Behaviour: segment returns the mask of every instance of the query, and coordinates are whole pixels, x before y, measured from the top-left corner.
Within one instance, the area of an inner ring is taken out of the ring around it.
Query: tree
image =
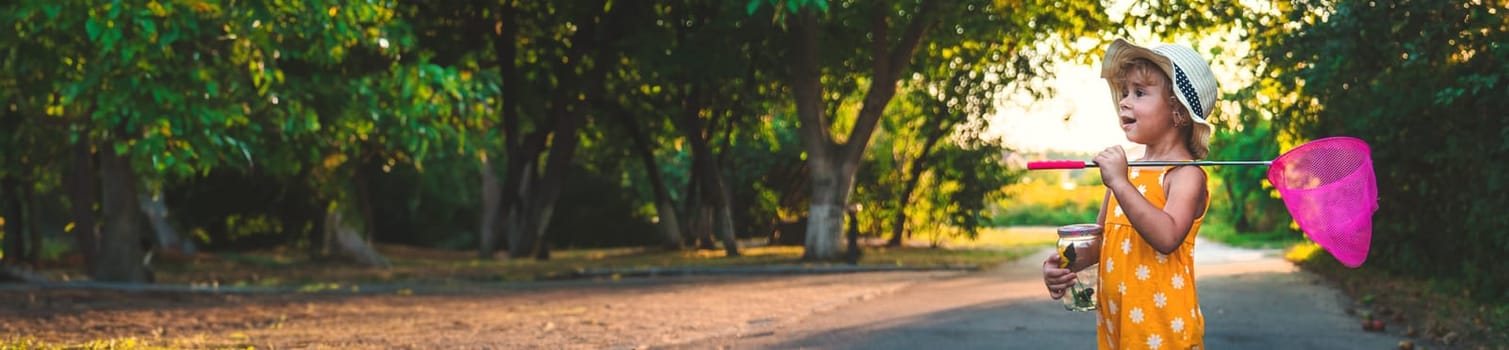
[[[73,174],[74,201],[80,232],[89,272],[98,280],[134,282],[147,279],[141,264],[141,239],[138,229],[137,189],[141,171],[152,177],[170,174],[184,174],[243,158],[220,154],[239,154],[235,130],[244,130],[246,119],[237,100],[225,98],[245,82],[221,70],[222,57],[231,55],[232,47],[218,39],[216,21],[224,14],[218,5],[194,2],[181,7],[152,3],[142,6],[118,3],[98,4],[87,2],[22,2],[9,4],[3,11],[10,23],[17,23],[16,41],[23,54],[8,56],[17,67],[33,69],[31,75],[19,79],[38,89],[23,92],[16,109],[35,118],[60,118],[70,131],[65,139],[75,145],[77,170],[98,169],[104,225],[96,236],[91,223],[95,181],[88,173]]]
[[[1270,95],[1259,105],[1272,116],[1278,140],[1287,146],[1326,136],[1345,135],[1361,138],[1371,144],[1379,198],[1368,265],[1417,275],[1460,280],[1473,296],[1486,300],[1509,300],[1509,269],[1497,261],[1509,247],[1509,236],[1501,229],[1509,224],[1501,209],[1509,204],[1505,163],[1493,160],[1509,158],[1509,130],[1502,112],[1509,107],[1503,97],[1509,94],[1509,29],[1501,2],[1449,4],[1425,1],[1303,1],[1278,5],[1245,26],[1255,54],[1252,64],[1259,67],[1257,88]]]
[[[999,142],[981,139],[981,133],[990,127],[987,115],[992,114],[1002,93],[1011,90],[1023,91],[1039,97],[1047,93],[1032,82],[1051,76],[1052,72],[1039,71],[1033,68],[1045,66],[1051,53],[1031,49],[1027,43],[1037,42],[1038,32],[1014,30],[1010,27],[997,25],[990,16],[968,16],[958,19],[955,36],[943,36],[930,43],[928,49],[919,52],[913,63],[914,75],[905,81],[906,101],[913,109],[894,110],[896,121],[885,119],[885,128],[904,141],[890,149],[890,160],[901,191],[894,196],[896,210],[889,215],[892,220],[889,246],[901,245],[907,222],[909,204],[925,172],[948,173],[947,167],[959,165],[943,161],[998,163],[1002,153],[968,152],[938,155],[946,150],[957,152],[1000,148],[989,144]],[[965,154],[972,154],[983,159],[964,160]],[[979,40],[979,38],[1005,38],[996,40]],[[971,189],[981,183],[970,182]],[[961,179],[979,179],[970,175]],[[972,203],[981,198],[967,198]],[[1006,176],[1005,171],[994,175]]]
[[[812,179],[812,193],[805,258],[828,260],[838,258],[839,231],[857,171],[877,123],[897,91],[898,81],[906,77],[919,47],[940,51],[948,47],[933,47],[934,42],[965,43],[945,38],[978,28],[961,25],[937,31],[938,26],[982,17],[986,20],[972,23],[990,23],[1000,29],[970,39],[979,42],[1013,41],[998,35],[1018,32],[1039,34],[1025,37],[1040,40],[1069,40],[1094,30],[1104,12],[1098,3],[1022,3],[1006,6],[993,2],[887,2],[843,3],[840,8],[825,13],[826,2],[818,0],[814,7],[787,1],[793,13],[787,21],[791,34],[790,67],[789,78],[801,123],[801,134]],[[849,81],[863,81],[863,97],[852,119],[829,120],[833,110],[828,91],[844,92]],[[847,129],[847,137],[839,138],[834,135],[843,128]],[[1019,46],[1024,42],[1012,42],[1006,46]]]
[[[539,259],[548,259],[548,249],[543,239],[560,192],[561,182],[570,166],[579,141],[578,133],[586,123],[591,109],[590,101],[598,100],[604,85],[604,80],[618,55],[614,44],[619,36],[628,34],[618,29],[630,27],[624,11],[635,6],[608,6],[603,0],[590,3],[555,3],[505,2],[500,12],[499,35],[494,42],[503,89],[501,104],[503,139],[508,166],[501,187],[504,230],[510,257],[534,256]],[[492,248],[485,235],[481,254],[485,257]]]
[[[666,13],[662,34],[650,38],[669,38],[659,44],[636,45],[639,60],[650,73],[646,83],[664,89],[660,96],[645,96],[679,108],[666,112],[691,150],[691,164],[687,214],[693,222],[707,220],[729,257],[739,255],[736,234],[734,191],[725,170],[734,139],[748,126],[753,125],[769,100],[776,98],[774,92],[775,78],[768,73],[779,65],[769,54],[771,26],[742,14],[738,4],[720,2],[688,1],[659,7]],[[712,247],[712,239],[701,239],[705,247]]]
[[[15,39],[28,54],[8,56],[19,67],[38,68],[28,79],[45,87],[16,98],[25,114],[62,118],[79,157],[77,169],[91,169],[97,156],[104,224],[96,241],[82,243],[93,276],[100,280],[143,281],[137,188],[143,185],[193,177],[218,169],[268,169],[274,174],[304,174],[319,182],[332,214],[359,202],[341,174],[346,159],[369,157],[421,162],[436,138],[448,135],[467,105],[461,90],[481,88],[454,69],[428,64],[421,56],[409,63],[398,58],[413,41],[389,4],[252,3],[228,5],[200,1],[176,3],[21,2],[3,12],[20,28]],[[75,173],[73,205],[81,223],[87,224],[94,179]]]

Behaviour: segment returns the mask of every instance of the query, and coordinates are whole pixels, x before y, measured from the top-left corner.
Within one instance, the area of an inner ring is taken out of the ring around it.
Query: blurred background
[[[1026,160],[1088,158],[1090,152],[1123,142],[1098,71],[1102,49],[1117,36],[1143,43],[1185,42],[1210,59],[1221,82],[1211,160],[1267,160],[1311,139],[1341,135],[1362,138],[1372,145],[1380,195],[1369,268],[1428,279],[1478,300],[1509,302],[1509,269],[1496,260],[1509,250],[1509,124],[1509,9],[1501,1],[971,1],[683,0],[655,1],[133,1],[15,0],[0,8],[0,165],[5,266],[66,268],[98,281],[150,282],[152,257],[284,249],[312,259],[343,259],[378,267],[392,264],[376,246],[407,246],[465,253],[478,259],[549,259],[552,249],[619,247],[720,251],[731,257],[748,245],[794,245],[808,261],[842,260],[848,242],[864,247],[930,243],[977,236],[982,230],[1010,226],[1053,226],[1093,221],[1103,192],[1097,173],[1088,171],[1024,172]],[[1259,167],[1210,168],[1213,202],[1204,236],[1232,242],[1289,244],[1303,239]]]

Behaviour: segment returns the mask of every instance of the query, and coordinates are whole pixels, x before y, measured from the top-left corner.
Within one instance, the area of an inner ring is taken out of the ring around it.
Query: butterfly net
[[[1275,159],[1269,169],[1267,177],[1279,192],[1287,208],[1300,227],[1314,241],[1348,267],[1359,267],[1366,259],[1370,245],[1373,213],[1377,210],[1377,195],[1376,182],[1368,145],[1359,139],[1344,137],[1334,137],[1314,141],[1300,146]]]

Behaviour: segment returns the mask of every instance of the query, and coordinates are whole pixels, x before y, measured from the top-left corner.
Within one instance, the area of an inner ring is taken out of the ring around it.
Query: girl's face
[[[1148,74],[1135,74],[1121,84],[1122,89],[1118,106],[1118,114],[1122,128],[1128,140],[1141,144],[1151,144],[1160,139],[1173,138],[1177,133],[1174,124],[1173,109],[1170,102],[1172,98],[1167,83]]]

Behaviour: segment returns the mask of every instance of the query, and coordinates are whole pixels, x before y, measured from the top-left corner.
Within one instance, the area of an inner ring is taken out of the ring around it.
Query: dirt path
[[[674,347],[691,349],[729,348],[744,349],[1091,349],[1095,348],[1094,314],[1066,312],[1058,301],[1048,300],[1040,279],[1040,261],[1052,252],[1047,250],[988,272],[919,283],[904,290],[863,303],[857,303],[764,332],[737,336],[722,336]],[[1197,284],[1207,319],[1206,346],[1212,349],[1396,349],[1400,336],[1362,332],[1356,320],[1345,314],[1345,306],[1351,304],[1336,291],[1323,285],[1316,276],[1300,271],[1273,252],[1233,248],[1202,240],[1197,251]]]
[[[154,344],[188,348],[254,347],[261,348],[472,348],[575,348],[598,349],[669,348],[814,348],[819,349],[924,348],[1093,348],[1093,318],[1088,314],[1069,313],[1044,296],[1036,266],[1046,252],[984,272],[892,272],[810,275],[687,277],[526,283],[478,286],[463,289],[423,288],[341,293],[220,293],[116,292],[0,286],[0,337],[25,336],[56,344],[131,337]],[[1267,252],[1236,249],[1201,241],[1197,281],[1207,317],[1207,345],[1220,349],[1320,348],[1331,349],[1386,349],[1399,340],[1393,336],[1362,332],[1342,310],[1347,301],[1316,278]]]
[[[31,337],[53,344],[71,344],[98,339],[137,338],[154,344],[189,348],[254,347],[263,348],[494,348],[616,348],[627,349],[683,343],[717,336],[745,334],[792,322],[813,314],[896,291],[916,282],[957,275],[961,272],[887,272],[879,273],[746,277],[696,277],[554,282],[485,286],[445,292],[347,294],[337,293],[312,294],[262,293],[221,294],[39,289],[14,286],[0,289],[0,337]]]

